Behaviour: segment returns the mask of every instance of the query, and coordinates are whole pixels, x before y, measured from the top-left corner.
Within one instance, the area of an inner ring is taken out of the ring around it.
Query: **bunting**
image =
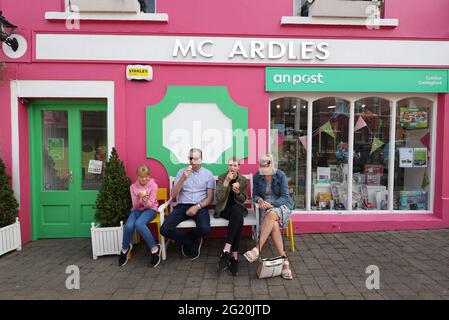
[[[320,129],[321,131],[326,133],[331,136],[335,139],[335,135],[332,127],[330,121],[328,121],[320,127]]]
[[[354,131],[356,131],[362,128],[367,126],[367,125],[362,116],[359,116],[359,117],[354,128]]]
[[[299,137],[299,139],[305,150],[307,150],[307,140],[308,140],[307,136],[303,136]]]
[[[381,140],[376,137],[377,138],[374,138],[372,143],[370,155],[384,145],[384,141],[383,143]]]

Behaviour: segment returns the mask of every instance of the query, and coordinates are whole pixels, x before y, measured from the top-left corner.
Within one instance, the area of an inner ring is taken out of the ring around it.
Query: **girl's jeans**
[[[133,210],[130,214],[124,227],[123,240],[122,249],[126,251],[129,247],[134,229],[136,229],[144,239],[150,249],[157,245],[147,225],[151,221],[156,217],[157,212],[151,209],[146,209],[142,211],[138,210]]]

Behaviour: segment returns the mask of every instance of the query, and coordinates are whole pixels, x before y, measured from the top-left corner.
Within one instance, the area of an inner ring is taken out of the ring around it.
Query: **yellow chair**
[[[167,201],[168,199],[168,195],[167,188],[158,188],[157,193],[157,200],[162,202],[163,203]],[[159,241],[161,241],[160,228],[161,226],[159,212],[151,222],[150,220],[149,224],[156,223],[157,225],[157,232]],[[134,239],[133,243],[140,243],[140,236],[137,231],[138,230],[135,230]],[[168,214],[168,209],[167,207],[165,214]]]
[[[157,200],[163,202],[161,203],[165,203],[168,199],[168,195],[167,188],[158,188],[157,195]],[[160,230],[161,226],[160,217],[158,213],[156,216],[150,223],[156,223],[157,225],[157,230],[159,242],[161,241],[161,239]],[[167,207],[165,214],[168,214],[168,209]]]
[[[290,238],[291,243],[291,247],[293,253],[295,250],[294,236],[293,229],[292,219],[290,219],[289,224],[286,230],[286,236]]]

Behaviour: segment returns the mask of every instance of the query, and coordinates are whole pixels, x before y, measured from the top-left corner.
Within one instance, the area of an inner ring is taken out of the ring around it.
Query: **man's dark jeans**
[[[181,244],[191,252],[195,243],[197,243],[198,238],[202,237],[208,233],[210,229],[210,217],[207,208],[203,208],[198,211],[196,215],[192,217],[187,215],[186,212],[190,207],[197,204],[178,204],[167,217],[161,227],[161,234],[165,237],[172,239]],[[189,219],[195,220],[196,226],[192,232],[186,233],[176,228],[178,224]]]

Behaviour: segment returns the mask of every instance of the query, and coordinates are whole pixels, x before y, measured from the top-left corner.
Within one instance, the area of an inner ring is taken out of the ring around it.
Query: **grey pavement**
[[[226,272],[217,275],[216,264],[224,239],[205,239],[200,259],[192,261],[182,257],[176,244],[172,244],[167,250],[167,260],[162,262],[155,270],[150,267],[148,252],[143,242],[135,246],[133,259],[123,268],[117,267],[118,256],[103,256],[93,261],[90,239],[50,239],[34,241],[24,245],[22,251],[8,253],[0,258],[0,299],[153,299],[222,300],[311,299],[449,299],[449,229],[439,230],[322,234],[304,234],[295,236],[296,253],[289,253],[294,279],[289,281],[281,278],[256,279],[256,264],[249,264],[241,255],[239,275],[231,278]],[[70,290],[66,288],[66,267],[74,264],[80,269],[80,290]],[[367,275],[366,268],[371,265],[378,266],[380,273],[380,288],[369,290],[366,286]],[[252,247],[252,239],[243,238],[241,252]],[[265,256],[275,256],[271,243],[264,251]]]

